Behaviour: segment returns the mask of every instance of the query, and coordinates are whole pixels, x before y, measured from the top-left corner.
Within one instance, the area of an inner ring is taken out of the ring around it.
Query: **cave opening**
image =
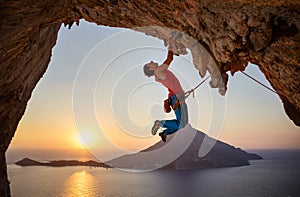
[[[90,21],[111,26],[131,28],[136,25],[156,24],[175,28],[188,33],[208,46],[215,58],[221,64],[219,69],[226,72],[225,66],[229,67],[236,63],[236,68],[244,69],[248,60],[255,62],[271,83],[280,96],[282,102],[277,102],[279,98],[264,98],[268,93],[255,89],[256,85],[249,81],[246,81],[237,73],[230,79],[226,96],[226,114],[220,138],[246,149],[255,144],[266,147],[289,148],[294,147],[298,148],[299,130],[285,115],[282,108],[283,103],[285,111],[293,122],[299,126],[299,80],[298,76],[299,58],[299,20],[298,1],[293,0],[288,2],[266,2],[254,1],[250,4],[246,2],[221,1],[185,2],[174,2],[170,4],[162,4],[157,1],[62,1],[52,2],[48,1],[8,2],[3,2],[1,13],[1,44],[1,102],[1,121],[0,193],[9,196],[9,183],[7,179],[7,168],[5,154],[10,158],[11,150],[18,147],[21,152],[27,147],[41,148],[48,142],[57,148],[75,146],[80,149],[83,145],[73,136],[65,137],[64,133],[72,133],[74,127],[69,125],[74,120],[65,117],[72,115],[72,84],[77,71],[70,69],[76,67],[90,49],[83,49],[87,45],[94,46],[93,35],[99,36],[100,34],[87,34],[72,40],[71,34],[65,37],[61,36],[66,29],[61,28],[59,40],[57,42],[51,64],[42,80],[40,78],[46,70],[50,59],[50,53],[56,41],[57,33],[61,23],[71,24],[83,18]],[[203,99],[208,88],[204,92],[200,91],[195,100],[202,98],[201,121],[211,115],[205,112],[206,103]],[[259,78],[257,67],[249,65],[245,71]],[[193,80],[199,77],[197,71],[190,74],[188,78]],[[112,28],[108,28],[100,33],[110,35]],[[159,13],[150,7],[159,8],[165,11]],[[150,110],[156,113],[159,103]],[[73,28],[68,31],[73,33],[80,29]],[[66,48],[60,47],[67,46],[69,42],[75,44]],[[105,52],[112,51],[109,44]],[[8,163],[8,168],[10,173],[12,163]],[[31,93],[39,80],[38,87]],[[97,88],[104,83],[96,83]],[[159,56],[153,52],[154,59]],[[35,116],[30,116],[31,112],[35,112]],[[61,129],[54,126],[63,125]],[[61,138],[66,139],[65,144]],[[27,106],[26,114],[23,115]],[[54,61],[58,63],[55,67]],[[251,34],[249,39],[249,30]]]
[[[62,26],[60,30],[56,45],[53,50],[52,58],[47,71],[36,87],[28,104],[26,112],[19,124],[17,131],[7,152],[7,162],[11,164],[22,157],[29,156],[31,149],[76,149],[80,148],[80,142],[78,139],[78,133],[74,125],[72,103],[72,93],[74,89],[74,82],[78,69],[86,56],[95,46],[111,36],[119,33],[125,29],[100,26],[81,20],[79,26],[74,26],[70,30]],[[263,148],[268,148],[272,147],[281,148],[292,148],[298,146],[298,142],[292,139],[299,139],[297,130],[285,114],[280,101],[278,97],[273,95],[242,76],[238,72],[229,80],[228,91],[225,96],[226,102],[226,111],[220,135],[222,139],[240,147],[251,149],[259,145]],[[199,106],[202,111],[200,111],[201,124],[199,129],[207,131],[212,123],[212,111],[206,105],[211,102],[211,93],[207,84],[206,87],[197,92],[195,100],[201,100]],[[198,83],[200,78],[196,70],[191,63],[190,51],[186,58],[182,60],[177,56],[173,68],[179,72],[187,70],[183,77],[188,76],[192,81],[186,84],[185,88]],[[144,39],[147,41],[143,44],[148,46],[154,43],[163,47],[163,42],[155,38],[150,37],[143,34],[129,31],[138,36],[134,39],[128,34],[123,35],[119,38],[115,38],[113,45],[118,48],[122,47],[122,39],[133,39],[131,42],[140,42]],[[135,63],[136,69],[134,72],[140,72],[140,77],[144,77],[138,66],[151,59],[161,62],[165,56],[164,50],[159,49],[158,51],[152,50],[153,55],[149,53],[133,54],[143,56],[139,62]],[[265,83],[268,83],[264,76],[259,70],[257,66],[249,64],[246,71],[259,79]],[[140,143],[137,147],[131,147],[130,150],[138,150],[153,142],[141,140],[144,144]],[[109,56],[110,50],[115,49],[111,46],[105,46],[104,56]],[[152,108],[152,113],[160,114],[158,104]],[[185,65],[186,61],[190,61],[187,65],[189,69],[180,70],[181,63]],[[130,61],[124,58],[122,67],[126,64],[130,65]],[[158,88],[159,94],[163,96],[158,98],[163,100],[164,92]],[[149,123],[151,119],[144,120],[140,120],[144,125]],[[272,135],[272,140],[269,141],[263,140]],[[282,132],[285,131],[285,140],[282,139]],[[118,142],[120,146],[126,146],[120,142]],[[243,130],[242,133],[234,133]],[[18,151],[19,155],[13,155]],[[256,143],[251,145],[251,141]],[[102,58],[101,63],[105,62]]]
[[[234,59],[231,55],[241,55],[242,59],[241,64],[250,59],[258,63],[263,72],[272,83],[277,91],[281,93],[281,98],[291,119],[297,124],[298,118],[297,80],[298,52],[298,10],[284,7],[280,9],[280,3],[274,6],[268,3],[262,4],[267,7],[258,7],[259,13],[253,12],[253,5],[243,3],[243,9],[239,9],[234,5],[226,2],[219,6],[210,2],[204,5],[182,4],[172,4],[170,9],[166,9],[166,15],[161,15],[154,12],[145,13],[145,17],[140,17],[145,4],[133,3],[136,7],[128,7],[128,9],[119,9],[118,3],[127,8],[121,1],[105,2],[107,6],[93,6],[97,3],[77,1],[62,1],[58,3],[40,2],[31,2],[24,7],[24,3],[8,4],[3,4],[3,31],[2,44],[3,69],[1,89],[3,96],[0,101],[3,103],[1,121],[1,155],[0,159],[1,167],[1,192],[9,192],[9,186],[7,178],[5,152],[10,143],[7,153],[8,174],[13,167],[12,153],[14,149],[19,149],[15,152],[23,154],[25,149],[34,149],[51,148],[50,154],[56,153],[66,147],[81,149],[83,144],[76,138],[73,117],[72,98],[73,84],[79,64],[90,49],[100,40],[99,35],[111,35],[115,29],[104,27],[92,27],[83,21],[78,28],[74,27],[70,30],[61,28],[57,42],[53,52],[51,63],[44,77],[38,84],[33,93],[25,114],[19,123],[24,112],[32,91],[39,79],[46,70],[51,49],[55,42],[56,33],[62,21],[70,24],[82,18],[102,24],[108,24],[113,26],[130,27],[137,24],[160,24],[165,23],[169,27],[175,24],[182,30],[189,32],[196,38],[205,42],[219,61],[224,63]],[[223,122],[220,138],[242,148],[299,148],[299,131],[286,116],[278,97],[272,95],[236,73],[229,81],[226,98],[226,111]],[[210,114],[205,112],[205,100],[207,88],[195,98],[201,100],[200,115],[201,124],[206,122],[215,123],[207,120]],[[248,37],[247,31],[261,26],[251,35],[251,39],[237,39],[238,43],[235,43],[235,33]],[[245,70],[260,79],[260,73],[256,66],[249,65]],[[251,48],[245,48],[245,52],[236,50],[244,47],[233,45],[229,48],[226,44],[252,44],[253,44],[255,51]],[[279,16],[278,20],[270,21],[258,21],[265,16]],[[189,79],[199,79],[198,71],[194,70],[193,74],[189,74]],[[227,31],[217,28],[221,24],[228,24],[226,29],[232,33],[229,37]],[[158,58],[161,53],[147,53],[151,58]],[[290,81],[282,81],[282,70]],[[90,30],[89,34],[80,34],[81,29]],[[158,104],[150,109],[156,113]],[[104,54],[111,51],[108,44]],[[236,17],[227,20],[231,15],[236,13]],[[269,34],[273,32],[273,38],[269,41]],[[213,11],[203,12],[205,7]],[[255,39],[261,35],[266,39]],[[98,82],[97,88],[104,83]],[[101,28],[101,33],[94,30]],[[289,32],[283,35],[281,31]],[[205,130],[205,125],[199,129]],[[262,76],[261,81],[266,82]],[[242,16],[247,16],[244,21]],[[119,43],[119,47],[125,46]],[[87,83],[86,88],[91,84]],[[181,18],[185,20],[176,20]],[[14,183],[13,179],[9,180]]]

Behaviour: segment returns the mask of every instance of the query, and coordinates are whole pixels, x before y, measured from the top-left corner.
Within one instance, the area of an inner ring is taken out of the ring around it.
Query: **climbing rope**
[[[267,89],[278,95],[278,93],[274,90],[265,85],[259,81],[247,74],[243,71],[240,72],[249,78],[253,80]]]
[[[211,77],[210,75],[208,76],[196,86],[190,90],[184,93],[184,98],[186,98],[190,96],[190,94],[194,95],[192,96],[195,97],[194,91],[203,84],[206,80],[210,78]],[[278,93],[274,90],[270,88],[254,78],[243,71],[240,72],[257,83],[269,90],[278,95]]]
[[[207,79],[211,77],[210,75],[208,76],[201,82],[196,86],[190,90],[184,93],[184,97],[187,98],[192,92],[193,98],[195,97],[194,92],[197,88],[201,86]]]

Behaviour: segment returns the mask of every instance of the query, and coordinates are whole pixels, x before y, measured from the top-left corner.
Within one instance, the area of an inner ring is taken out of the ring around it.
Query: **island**
[[[36,161],[32,159],[28,158],[24,158],[21,160],[16,162],[15,164],[21,166],[45,166],[56,167],[75,166],[83,166],[96,167],[111,168],[110,166],[106,164],[101,162],[97,162],[92,160],[87,161],[69,160],[55,160],[47,162],[42,162]]]
[[[133,169],[140,170],[147,170],[160,169],[175,170],[198,169],[211,168],[234,167],[250,165],[250,160],[260,160],[264,158],[256,154],[247,152],[221,141],[208,136],[208,135],[194,128],[189,124],[184,128],[183,128],[176,133],[168,137],[166,143],[161,141],[137,153],[124,155],[106,162],[109,165],[115,168]],[[207,149],[207,153],[199,156],[199,149],[203,150]]]

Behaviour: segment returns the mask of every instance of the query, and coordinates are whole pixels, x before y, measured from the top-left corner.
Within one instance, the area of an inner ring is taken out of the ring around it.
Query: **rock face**
[[[168,137],[167,144],[161,141],[150,147],[144,150],[134,154],[126,155],[119,157],[105,163],[111,166],[117,168],[140,170],[152,170],[161,168],[166,169],[185,169],[206,168],[210,168],[231,167],[249,165],[249,160],[258,160],[263,158],[258,155],[251,154],[227,144],[208,137],[204,133],[193,128],[189,125],[175,133],[176,138],[180,135],[178,139],[175,139],[174,135]],[[215,143],[210,151],[202,157],[199,156],[199,152],[200,148],[207,149],[213,141]],[[186,145],[187,140],[185,139],[192,137],[191,141]],[[181,150],[182,154],[177,155]],[[187,146],[182,151],[183,146]],[[174,140],[177,142],[171,142]],[[169,146],[166,148],[163,146]]]
[[[156,26],[167,27],[182,32],[201,43],[213,59],[203,64],[198,54],[199,46],[184,43],[180,34],[169,35],[162,32],[152,31],[144,32],[164,40],[167,46],[180,54],[184,54],[187,47],[191,50],[195,66],[199,71],[202,77],[208,70],[212,75],[211,86],[219,88],[221,94],[226,93],[227,71],[235,72],[240,70],[244,70],[248,62],[257,64],[278,94],[282,100],[286,113],[296,125],[300,126],[300,32],[300,2],[296,0],[204,0],[195,1],[191,0],[179,1],[168,0],[160,1],[151,0],[147,1],[143,0],[130,1],[126,0],[62,0],[58,1],[46,0],[17,0],[13,1],[1,1],[0,8],[1,33],[0,42],[0,131],[0,194],[9,195],[9,188],[6,169],[5,153],[13,136],[19,121],[24,113],[27,103],[36,84],[43,75],[50,60],[52,48],[55,44],[59,28],[62,23],[70,26],[82,19],[102,25],[130,28],[140,30],[138,27],[149,26]],[[215,74],[217,69],[219,74]]]

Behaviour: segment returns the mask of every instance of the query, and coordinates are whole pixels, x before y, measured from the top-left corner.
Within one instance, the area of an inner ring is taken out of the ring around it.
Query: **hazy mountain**
[[[166,143],[161,141],[146,149],[134,154],[126,155],[119,157],[105,163],[112,166],[112,167],[139,170],[151,170],[160,168],[169,169],[181,169],[204,168],[232,167],[237,166],[249,165],[249,160],[260,159],[263,158],[255,154],[248,153],[240,149],[209,137],[204,133],[193,128],[189,125],[188,125],[176,133],[168,137]]]

